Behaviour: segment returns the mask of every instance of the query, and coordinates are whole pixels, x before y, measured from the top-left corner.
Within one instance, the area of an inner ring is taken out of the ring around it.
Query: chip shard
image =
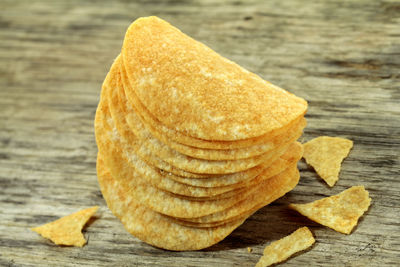
[[[321,178],[331,187],[337,182],[339,178],[339,174],[342,160],[347,157],[353,145],[352,141],[344,138],[324,136],[320,136],[304,144],[304,152],[303,156],[308,164],[312,166]]]
[[[41,226],[30,229],[36,232],[45,238],[49,239],[53,242],[58,245],[72,246],[81,247],[87,243],[81,231],[84,226],[88,221],[97,211],[99,207],[95,206],[90,208],[82,210]]]
[[[346,234],[350,234],[352,230],[357,224],[358,220],[370,206],[371,199],[367,190],[365,190],[364,186],[354,186],[336,195],[305,204],[290,204],[289,207],[297,211],[312,220],[339,232]]]
[[[273,242],[264,249],[263,255],[260,259],[256,265],[256,267],[264,267],[272,265],[286,260],[294,254],[298,252],[306,249],[312,246],[315,242],[312,232],[306,227],[303,227],[298,229],[290,235],[283,238],[279,240]]]

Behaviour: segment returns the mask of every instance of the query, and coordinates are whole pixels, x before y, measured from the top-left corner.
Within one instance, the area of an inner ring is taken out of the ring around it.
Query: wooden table
[[[301,226],[309,226],[318,241],[311,250],[287,261],[283,266],[398,266],[400,261],[400,159],[400,1],[278,1],[218,1],[214,0],[198,1],[85,1],[3,1],[0,6],[0,265],[5,266],[225,266],[253,266],[258,260],[265,245],[288,234]],[[151,247],[128,234],[106,206],[96,181],[95,162],[97,149],[93,131],[93,121],[102,82],[113,60],[119,52],[126,29],[134,19],[149,15],[157,15],[169,21],[191,36],[207,44],[215,50],[268,80],[304,98],[309,101],[308,124],[303,141],[322,135],[347,137],[354,140],[354,148],[343,164],[339,182],[331,190],[304,162],[300,162],[301,181],[293,191],[271,205],[260,210],[222,242],[206,250],[191,252],[170,252]],[[351,235],[344,235],[310,221],[286,208],[289,202],[307,202],[337,193],[354,185],[365,185],[372,198],[372,205]],[[58,247],[28,229],[92,205],[101,205],[100,213],[84,231],[89,243],[84,248]],[[250,254],[247,247],[254,248]]]

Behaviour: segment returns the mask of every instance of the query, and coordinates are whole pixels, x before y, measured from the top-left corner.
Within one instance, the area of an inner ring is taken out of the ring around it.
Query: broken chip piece
[[[81,231],[83,227],[87,222],[97,211],[99,207],[95,206],[90,208],[82,210],[54,221],[35,228],[31,228],[31,230],[36,232],[58,245],[74,246],[81,247],[86,243],[86,241]]]
[[[337,182],[339,175],[341,164],[343,160],[348,154],[353,145],[353,141],[344,138],[324,136],[320,136],[304,144],[304,152],[303,156],[308,164],[312,166],[321,178],[331,187]]]
[[[264,267],[272,265],[283,261],[287,259],[294,254],[298,252],[306,249],[313,245],[315,241],[313,235],[310,230],[306,227],[302,227],[297,230],[288,236],[274,242],[273,242],[264,249],[263,255],[260,259],[256,266],[257,267]]]
[[[365,190],[364,186],[354,186],[336,195],[305,204],[290,204],[289,207],[297,211],[303,215],[314,221],[331,228],[339,232],[346,234],[350,234],[355,225],[357,224],[358,220],[368,208],[370,206],[371,198],[369,198],[369,193]]]

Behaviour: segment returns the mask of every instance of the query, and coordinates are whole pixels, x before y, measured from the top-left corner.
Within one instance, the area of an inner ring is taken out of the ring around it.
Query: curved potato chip
[[[119,218],[128,232],[145,242],[154,246],[170,250],[184,251],[187,250],[197,250],[205,248],[217,243],[223,239],[244,222],[245,218],[216,227],[208,228],[202,228],[188,227],[177,224],[166,217],[145,207],[138,204],[129,194],[129,190],[123,182],[114,179],[98,158],[97,165],[98,179],[102,193],[106,201],[108,206],[115,216]]]
[[[133,130],[134,128],[136,132],[141,131],[138,135],[143,135],[144,138],[156,138],[173,149],[181,153],[195,158],[211,160],[232,160],[253,157],[265,153],[275,147],[274,140],[276,141],[280,135],[276,135],[266,142],[247,147],[235,149],[203,149],[178,143],[161,134],[150,124],[144,124],[140,114],[137,113],[135,106],[130,106],[126,97],[124,88],[126,85],[121,81],[122,77],[118,77],[122,75],[121,66],[119,66],[119,72],[115,69],[111,68],[110,72],[114,73],[117,77],[115,83],[117,88],[116,90],[110,90],[110,94],[109,98],[113,101],[118,101],[119,108],[126,116],[126,121]],[[292,124],[288,125],[282,133],[283,134],[288,131],[293,131],[293,129],[299,129],[299,124],[305,124],[305,119],[302,117]],[[117,58],[116,62],[120,61],[120,54]]]
[[[252,138],[263,136],[292,122],[307,111],[307,102],[291,94],[284,90],[265,81],[258,76],[249,72],[236,64],[220,56],[214,51],[189,37],[168,23],[156,17],[139,18],[130,25],[126,33],[122,49],[123,62],[130,83],[138,100],[144,104],[152,115],[157,114],[158,120],[169,128],[195,138],[206,140],[221,140],[228,141]],[[129,100],[133,94],[127,94]],[[211,74],[208,78],[203,73]]]
[[[189,226],[202,227],[210,227],[219,225],[223,222],[231,221],[240,218],[247,214],[248,217],[259,209],[267,205],[286,194],[296,186],[300,177],[298,170],[294,167],[291,172],[284,172],[263,182],[262,184],[258,185],[259,189],[250,196],[231,207],[222,211],[201,217],[176,220],[181,224]]]
[[[263,154],[249,158],[233,160],[209,160],[193,158],[177,152],[150,135],[138,137],[142,131],[135,129],[134,125],[128,126],[125,119],[126,115],[120,106],[116,93],[118,90],[118,73],[119,56],[110,70],[110,75],[116,78],[116,82],[104,87],[105,93],[109,100],[108,103],[113,122],[122,138],[137,151],[139,147],[148,150],[152,154],[174,167],[166,171],[174,171],[174,169],[178,169],[193,173],[223,174],[244,171],[267,161],[271,161],[272,157],[277,154],[276,150],[288,143],[292,143],[300,137],[305,124],[305,119],[293,129],[277,137],[272,143],[274,148]],[[135,122],[140,124],[140,119]],[[143,128],[144,125],[136,127]]]
[[[264,154],[276,148],[292,135],[297,132],[301,132],[306,123],[304,118],[295,123],[283,133],[272,138],[266,142],[254,146],[237,149],[222,150],[210,149],[203,149],[190,146],[186,146],[175,142],[163,135],[154,136],[141,121],[140,116],[136,112],[133,106],[128,105],[123,87],[121,80],[117,79],[117,90],[109,90],[109,98],[111,101],[110,108],[114,119],[122,124],[127,124],[139,140],[141,141],[159,157],[168,162],[168,159],[173,158],[188,161],[187,158],[191,160],[197,159],[210,160],[235,160],[252,158]],[[126,118],[126,122],[122,118],[117,118],[122,115]],[[119,71],[115,70],[115,75],[120,75]]]

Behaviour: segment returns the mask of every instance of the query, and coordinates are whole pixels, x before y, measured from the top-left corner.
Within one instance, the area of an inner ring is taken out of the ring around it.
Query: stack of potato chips
[[[304,117],[307,107],[306,101],[293,95],[222,57],[205,45],[190,38],[166,22],[156,17],[140,18],[132,24],[127,31],[121,53],[114,62],[104,82],[95,121],[96,140],[99,148],[97,168],[100,187],[110,209],[119,218],[130,233],[144,241],[155,246],[172,250],[193,250],[205,248],[219,242],[241,224],[253,213],[293,189],[299,180],[297,161],[302,157],[302,146],[296,141],[301,135],[306,123]]]

